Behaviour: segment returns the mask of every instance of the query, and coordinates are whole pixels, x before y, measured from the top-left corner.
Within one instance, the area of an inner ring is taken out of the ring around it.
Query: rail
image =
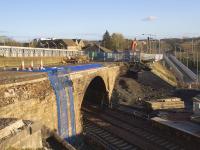
[[[155,149],[153,150],[160,149],[178,149],[176,150],[181,149],[185,146],[179,140],[175,139],[170,136],[164,135],[155,129],[151,127],[151,123],[148,121],[143,120],[132,117],[126,114],[123,114],[122,112],[109,109],[104,109],[104,111],[101,111],[95,107],[93,107],[88,108],[84,108],[84,112],[83,117],[94,125],[101,129],[105,130],[111,134],[116,138],[114,139],[118,138],[122,139],[121,147],[123,145],[124,145],[128,146],[129,144],[136,147],[140,149]],[[103,140],[108,141],[106,137],[109,138],[108,134],[97,131],[100,129],[96,129],[95,132],[97,134],[106,135],[106,136]],[[85,126],[88,130],[92,129],[91,124],[89,127],[86,122]],[[114,142],[110,144],[114,145],[112,146],[118,146]],[[87,130],[86,133],[87,135]]]
[[[168,67],[171,67],[175,74],[177,78],[181,81],[185,80],[183,78],[183,75],[184,77],[183,73],[180,72],[174,64],[168,57],[169,56],[165,55],[163,57],[165,62],[170,66]]]
[[[194,73],[186,66],[182,63],[174,56],[170,54],[169,56],[170,58],[174,63],[176,65],[181,68],[184,73],[193,81],[195,82],[197,79],[197,75]]]

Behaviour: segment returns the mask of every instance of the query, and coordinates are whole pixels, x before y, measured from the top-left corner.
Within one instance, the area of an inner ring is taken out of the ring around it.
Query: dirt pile
[[[168,84],[164,81],[149,71],[142,71],[142,72],[138,74],[138,78],[136,79],[135,80],[134,75],[128,75],[126,74],[119,77],[116,81],[114,89],[113,94],[112,100],[115,102],[124,103],[130,105],[132,105],[141,100],[149,100],[159,98],[164,98],[172,95],[172,93],[173,87]]]

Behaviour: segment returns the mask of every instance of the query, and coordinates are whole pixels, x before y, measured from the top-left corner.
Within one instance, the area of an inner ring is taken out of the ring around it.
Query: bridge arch
[[[105,81],[104,80],[101,76],[97,76],[93,78],[92,79],[86,87],[84,91],[85,91],[84,94],[81,107],[84,107],[88,105],[95,105],[99,107],[103,107],[108,106],[109,102],[108,94]]]

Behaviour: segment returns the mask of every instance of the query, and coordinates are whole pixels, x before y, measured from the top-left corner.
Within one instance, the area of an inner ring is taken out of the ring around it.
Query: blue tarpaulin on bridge
[[[47,68],[42,71],[47,72],[48,72],[48,76],[56,95],[57,104],[58,120],[58,132],[61,137],[65,139],[72,144],[75,142],[76,130],[75,118],[74,101],[73,92],[72,81],[66,76],[65,75],[72,72],[83,71],[83,70],[94,69],[102,67],[102,64],[85,64],[87,65],[71,66],[67,66],[57,67]],[[71,124],[71,133],[69,130],[69,121]],[[68,117],[68,113],[70,114],[70,118]],[[68,120],[71,119],[71,121]]]
[[[81,71],[85,70],[99,68],[104,66],[101,64],[83,64],[85,65],[70,66],[53,67],[46,67],[45,69],[41,70],[40,69],[39,72],[59,71],[63,71],[67,74],[73,72]],[[32,70],[34,71],[38,71],[38,70]]]

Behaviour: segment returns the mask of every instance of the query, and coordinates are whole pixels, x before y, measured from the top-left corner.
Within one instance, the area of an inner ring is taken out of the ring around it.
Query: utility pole
[[[147,37],[147,53],[150,53],[150,49],[149,42],[149,37]]]
[[[182,55],[182,50],[180,46],[180,59],[182,63],[182,57],[183,53]]]
[[[161,40],[159,38],[159,55],[161,51]]]
[[[195,67],[196,63],[196,59],[195,55],[196,51],[195,52],[196,48],[196,44],[194,43],[193,47],[194,47],[193,59],[194,63],[193,63]]]
[[[146,35],[147,37],[148,48],[150,49],[148,49],[149,51],[150,54],[152,50],[152,45],[151,41],[153,38],[151,37],[155,36],[156,37],[156,35],[150,34],[143,34],[141,35]],[[155,38],[155,39],[156,39],[157,38]]]
[[[192,63],[194,67],[195,65],[195,49],[194,40],[192,38],[192,58],[193,56],[192,60],[193,62]]]
[[[175,44],[175,57],[177,57],[177,53],[176,46],[176,42]]]
[[[152,46],[151,43],[152,45],[151,41],[151,37],[150,35],[149,41],[149,45],[150,55],[152,50]]]
[[[192,38],[192,50],[193,62],[194,60],[194,42]]]
[[[198,50],[197,52],[197,84],[199,81],[199,67],[198,69],[199,65],[198,54]]]
[[[187,68],[189,64],[188,63],[189,59],[188,50],[187,48]]]

